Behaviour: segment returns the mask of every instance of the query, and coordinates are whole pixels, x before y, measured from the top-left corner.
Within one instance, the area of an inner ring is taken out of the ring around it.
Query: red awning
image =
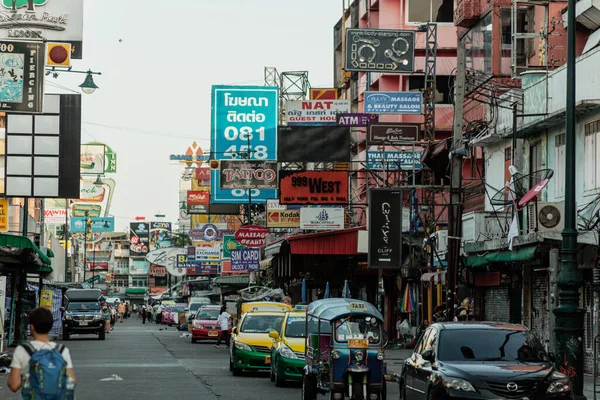
[[[341,230],[293,236],[283,239],[290,243],[290,253],[301,255],[358,255],[358,231],[366,229],[363,227],[358,227]]]

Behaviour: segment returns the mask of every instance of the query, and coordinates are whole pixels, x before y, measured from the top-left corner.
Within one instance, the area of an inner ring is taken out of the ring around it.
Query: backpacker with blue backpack
[[[74,400],[74,389],[72,383],[72,379],[68,377],[67,370],[67,363],[63,357],[62,354],[65,349],[65,345],[59,344],[54,349],[43,349],[37,350],[29,343],[25,343],[23,347],[31,357],[29,363],[29,378],[22,388],[22,398],[25,400]]]

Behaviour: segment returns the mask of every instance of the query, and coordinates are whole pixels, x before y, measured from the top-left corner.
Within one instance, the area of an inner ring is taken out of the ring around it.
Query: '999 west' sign
[[[293,172],[284,175],[285,171],[280,171],[280,194],[279,199],[281,204],[320,205],[348,205],[348,172],[336,171],[315,171]]]
[[[212,158],[217,160],[240,159],[265,160],[275,160],[277,156],[277,129],[279,106],[279,91],[277,87],[250,86],[212,86],[211,146],[213,154]]]

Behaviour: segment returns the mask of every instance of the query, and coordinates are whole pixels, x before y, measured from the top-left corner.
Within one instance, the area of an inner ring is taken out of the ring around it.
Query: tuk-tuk
[[[303,376],[302,395],[303,400],[315,400],[318,394],[330,394],[330,399],[379,400],[386,400],[386,384],[385,380],[386,366],[384,360],[382,324],[383,320],[381,313],[372,304],[360,300],[341,298],[330,298],[309,303],[307,311],[305,358],[306,363]]]

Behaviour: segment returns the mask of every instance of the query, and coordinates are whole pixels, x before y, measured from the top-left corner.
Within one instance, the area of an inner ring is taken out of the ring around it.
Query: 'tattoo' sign
[[[253,248],[263,247],[266,243],[266,237],[269,233],[269,230],[265,227],[253,225],[249,225],[239,228],[235,233],[235,239],[241,244],[248,247]]]

